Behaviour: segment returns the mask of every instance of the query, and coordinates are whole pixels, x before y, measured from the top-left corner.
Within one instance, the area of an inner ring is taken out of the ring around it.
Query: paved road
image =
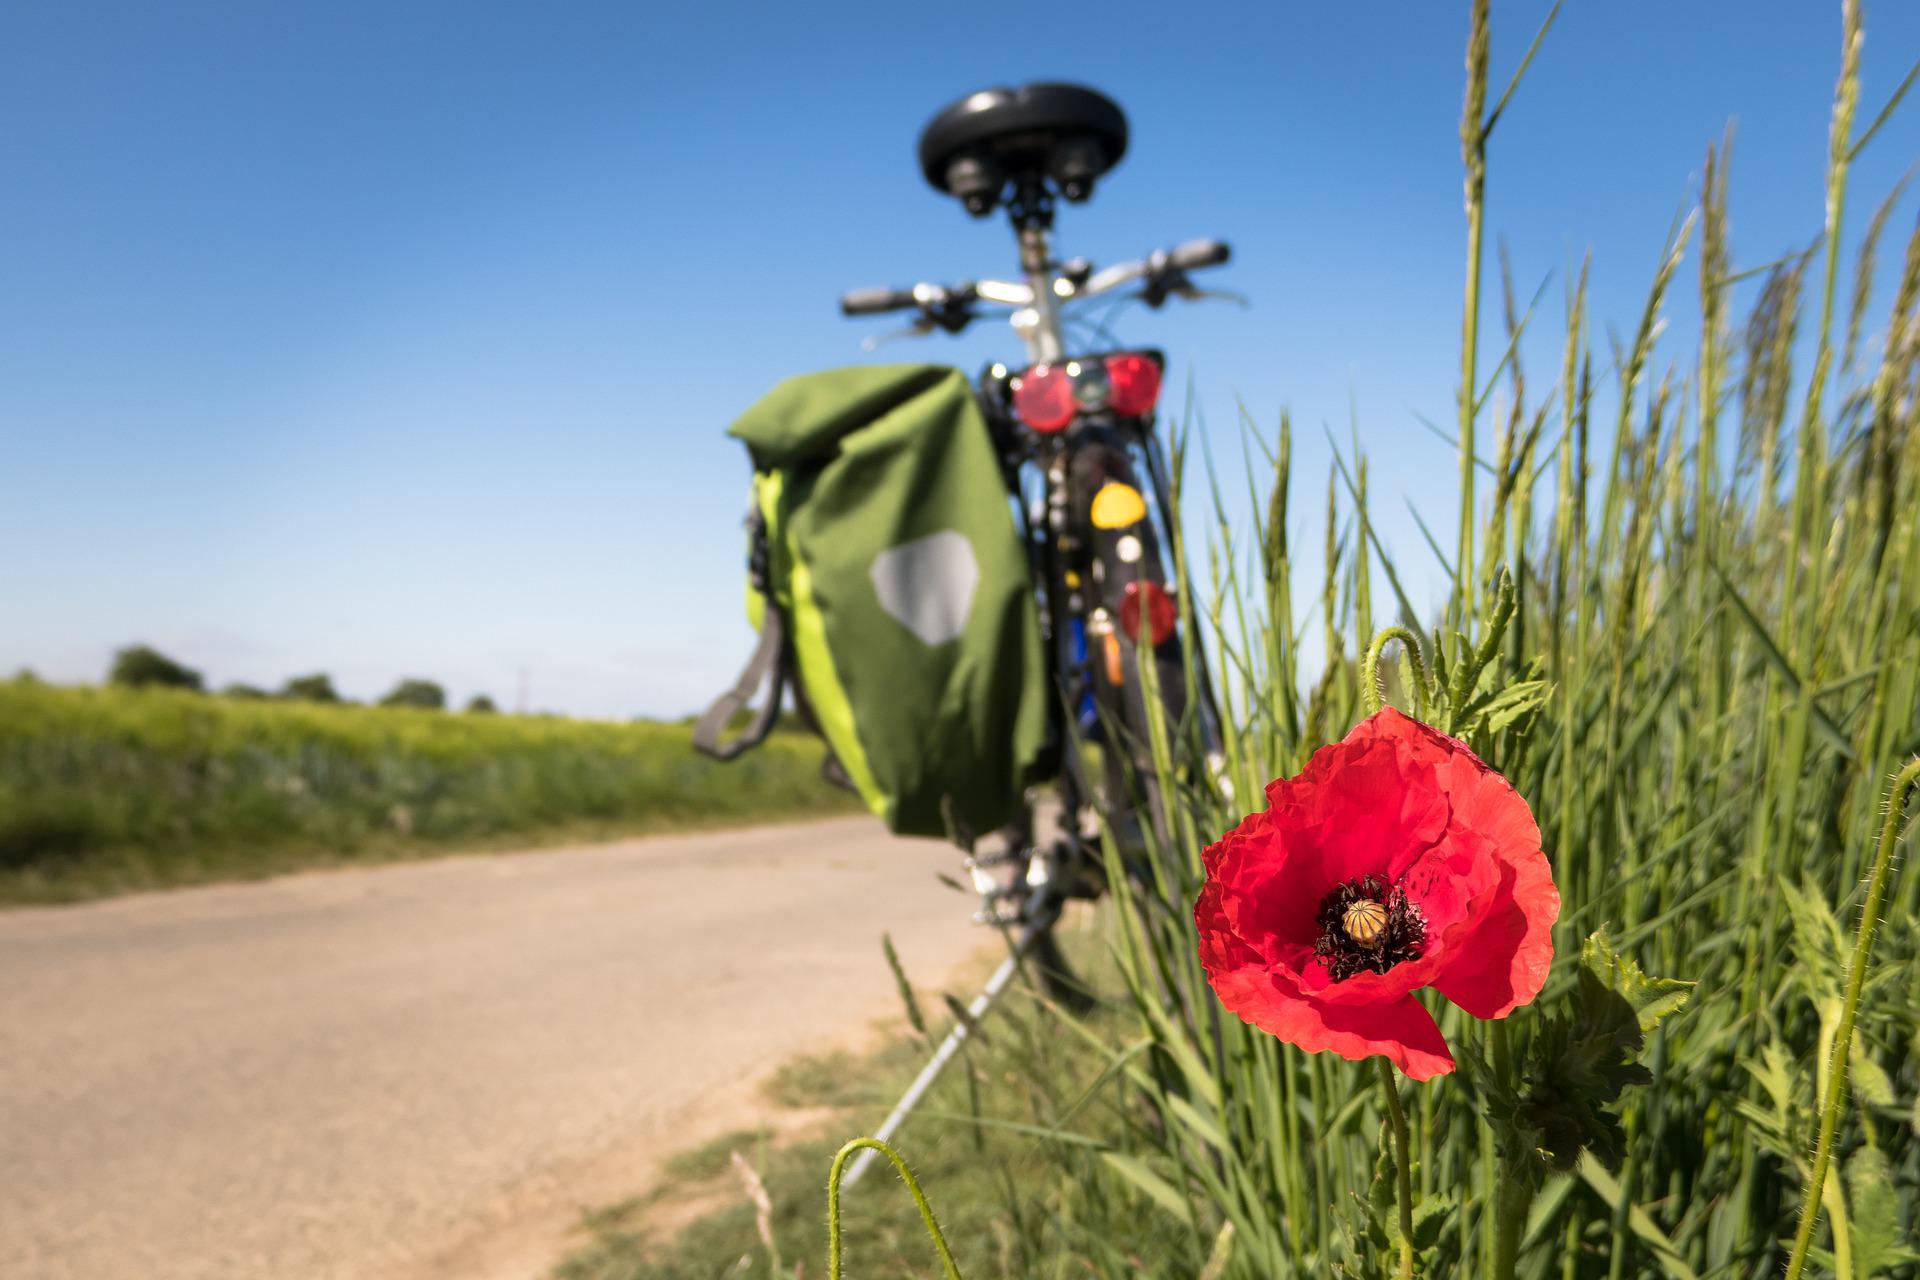
[[[853,1035],[898,1006],[877,939],[888,928],[916,981],[939,982],[983,943],[962,899],[933,880],[956,856],[938,843],[896,841],[865,819],[518,854],[464,857],[131,897],[84,906],[0,911],[0,1276],[21,1280],[534,1276],[549,1264],[580,1207],[634,1191],[661,1156],[745,1121],[755,1079],[787,1056]]]

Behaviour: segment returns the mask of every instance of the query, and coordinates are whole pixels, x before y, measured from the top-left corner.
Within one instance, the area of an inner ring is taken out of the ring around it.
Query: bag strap
[[[781,611],[768,600],[758,645],[733,688],[719,697],[697,721],[692,736],[693,748],[719,761],[730,761],[765,740],[778,717],[786,678],[786,629]],[[767,694],[749,724],[737,737],[723,743],[720,738],[735,715],[751,701],[764,683]]]
[[[695,724],[691,745],[698,751],[720,761],[730,761],[762,742],[769,734],[778,717],[787,678],[786,627],[784,617],[771,592],[769,582],[770,555],[765,520],[757,503],[751,504],[746,522],[748,533],[748,578],[765,603],[759,642],[734,687],[717,699]],[[767,697],[746,728],[733,739],[724,743],[719,739],[734,716],[750,702],[764,683]]]

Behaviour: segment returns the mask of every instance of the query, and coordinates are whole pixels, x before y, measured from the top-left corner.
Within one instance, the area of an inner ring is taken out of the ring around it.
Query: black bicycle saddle
[[[1124,155],[1128,140],[1127,120],[1118,105],[1105,95],[1084,86],[1040,81],[1014,89],[992,88],[973,93],[943,109],[923,130],[917,152],[926,180],[938,190],[961,198],[976,216],[991,211],[1008,179],[1033,181],[1049,176],[1066,199],[1077,202],[1090,196],[1094,180],[1110,170]]]

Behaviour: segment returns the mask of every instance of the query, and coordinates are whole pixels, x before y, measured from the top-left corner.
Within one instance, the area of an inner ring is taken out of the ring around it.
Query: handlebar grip
[[[917,305],[913,290],[880,287],[853,290],[843,295],[840,304],[843,315],[848,316],[877,314],[911,308]]]
[[[1220,265],[1229,261],[1231,254],[1229,245],[1223,241],[1208,239],[1197,239],[1181,244],[1169,252],[1168,259],[1170,265],[1181,270],[1187,270]]]

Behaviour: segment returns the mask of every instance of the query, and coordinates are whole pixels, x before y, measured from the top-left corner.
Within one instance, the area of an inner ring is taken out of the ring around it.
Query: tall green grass
[[[1066,1233],[1049,1221],[1050,1262],[1017,1275],[1383,1276],[1395,1272],[1401,1237],[1380,1085],[1369,1066],[1297,1051],[1223,1013],[1204,981],[1191,916],[1204,846],[1367,710],[1363,674],[1381,622],[1402,629],[1385,654],[1418,645],[1432,680],[1401,669],[1396,683],[1515,782],[1538,816],[1563,898],[1554,974],[1538,1004],[1497,1025],[1439,1013],[1461,1071],[1397,1091],[1409,1120],[1416,1262],[1427,1275],[1723,1277],[1780,1274],[1802,1233],[1811,1275],[1914,1276],[1920,1235],[1920,878],[1893,856],[1908,837],[1888,784],[1920,744],[1920,231],[1907,241],[1893,298],[1875,301],[1870,285],[1890,203],[1871,218],[1851,289],[1839,269],[1852,166],[1900,97],[1872,116],[1860,105],[1861,9],[1844,5],[1822,234],[1814,249],[1754,268],[1736,262],[1728,241],[1727,140],[1707,144],[1698,208],[1672,234],[1633,326],[1609,347],[1595,343],[1583,268],[1568,292],[1556,384],[1543,393],[1523,376],[1524,324],[1506,290],[1504,353],[1488,372],[1480,292],[1487,145],[1515,90],[1490,94],[1487,3],[1477,0],[1469,33],[1466,119],[1468,265],[1459,402],[1460,534],[1441,617],[1414,609],[1369,516],[1364,457],[1337,461],[1319,612],[1329,658],[1317,676],[1300,669],[1287,519],[1293,482],[1287,425],[1271,445],[1272,485],[1251,538],[1235,543],[1222,516],[1204,589],[1182,595],[1188,624],[1208,631],[1227,720],[1224,769],[1196,770],[1190,726],[1161,725],[1150,736],[1170,815],[1147,880],[1129,883],[1113,853],[1119,967],[1132,1015],[1116,1030],[1059,1017],[1059,1035],[1097,1056],[1091,1094],[1026,1078],[1034,1143],[1003,1210],[1018,1231],[1020,1187],[1092,1178],[1119,1213],[1163,1219],[1166,1254],[1139,1264],[1098,1223]],[[1637,1051],[1651,1082],[1620,1097],[1617,1153],[1588,1113],[1594,1144],[1557,1173],[1515,1136],[1514,1105],[1571,1106],[1600,1090],[1564,1077],[1548,1022],[1576,1017],[1582,939],[1601,927],[1642,970],[1698,984]],[[1698,291],[1699,331],[1684,336],[1665,326],[1669,299],[1683,287]],[[1126,1123],[1094,1132],[1079,1125],[1096,1098]]]
[[[693,754],[685,725],[452,714],[425,710],[233,700],[177,691],[53,687],[29,680],[0,681],[0,900],[47,900],[216,878],[266,874],[300,866],[494,840],[644,831],[858,811],[851,797],[819,779],[819,745],[779,733],[739,762],[724,768]]]

